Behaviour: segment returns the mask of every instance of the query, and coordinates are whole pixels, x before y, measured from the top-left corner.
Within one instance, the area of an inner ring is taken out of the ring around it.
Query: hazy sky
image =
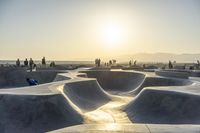
[[[106,57],[118,55],[139,53],[142,52],[152,52],[189,53],[200,53],[200,0],[0,0],[0,59],[10,59],[32,57],[35,59],[39,59],[44,56],[49,59],[58,60],[84,60],[93,59],[96,57]]]

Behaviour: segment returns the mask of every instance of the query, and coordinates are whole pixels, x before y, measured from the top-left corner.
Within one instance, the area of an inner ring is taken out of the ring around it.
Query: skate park
[[[12,0],[0,0],[0,105],[0,133],[196,133],[200,133],[200,36],[200,0],[88,0],[24,0],[20,1]]]
[[[75,70],[50,71],[48,70],[33,72],[26,72],[22,70],[14,70],[4,74],[5,70],[1,72],[0,107],[1,116],[0,125],[1,132],[68,132],[148,132],[200,132],[200,110],[199,106],[200,100],[199,81],[191,79],[188,73],[187,78],[184,72],[177,76],[177,74],[173,75],[174,71],[169,72],[165,76],[161,70],[154,72],[142,72],[130,70],[92,70],[82,68]],[[28,86],[25,82],[26,77],[36,78],[40,84],[35,86]]]

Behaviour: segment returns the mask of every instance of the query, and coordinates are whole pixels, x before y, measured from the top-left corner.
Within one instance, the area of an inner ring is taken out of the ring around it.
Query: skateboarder
[[[29,84],[30,86],[37,85],[38,85],[38,81],[34,79],[27,78],[26,80]]]

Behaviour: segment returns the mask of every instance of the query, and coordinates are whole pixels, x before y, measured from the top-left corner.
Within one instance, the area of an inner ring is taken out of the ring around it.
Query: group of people
[[[189,70],[199,69],[200,67],[200,62],[198,59],[195,64],[194,62],[194,65],[189,66]],[[169,69],[177,68],[173,66],[175,65],[173,64],[176,64],[176,61],[173,62],[169,61],[168,66]],[[185,63],[182,67],[182,69],[186,69],[186,65]]]
[[[36,69],[37,66],[34,62],[32,58],[30,58],[29,62],[27,58],[24,60],[24,67],[30,67],[30,71],[33,71],[31,70]],[[20,59],[18,58],[16,62],[16,66],[19,67],[20,67]],[[46,65],[46,60],[44,56],[42,59],[42,65]]]
[[[30,58],[29,62],[27,58],[24,60],[24,67],[28,67],[29,66],[30,67],[30,71],[32,71],[33,68],[36,68],[36,64],[34,62],[32,58]],[[17,59],[16,64],[17,67],[20,67],[20,61],[21,60]]]
[[[114,59],[112,60],[107,61],[109,62],[105,62],[105,66],[110,66],[114,64],[115,65],[117,61]]]
[[[110,66],[114,64],[116,64],[117,61],[114,59],[110,60],[109,61],[104,63],[105,66]],[[95,63],[96,67],[100,67],[101,65],[101,60],[102,59],[99,58],[95,59]]]
[[[135,60],[134,62],[131,60],[129,61],[129,66],[132,66],[132,64],[135,66],[137,65],[137,60]],[[133,62],[133,63],[132,63]]]
[[[32,58],[30,58],[29,62],[27,58],[26,58],[23,63],[25,63],[21,66],[28,67],[30,68],[30,72],[34,71],[33,70],[34,68],[35,70],[37,66],[34,62]],[[39,84],[37,80],[35,79],[30,78],[26,78],[27,83],[31,86],[36,85],[38,85]],[[46,66],[46,60],[44,56],[41,61],[42,66]],[[21,67],[20,61],[19,57],[16,62],[16,66],[19,67]],[[55,63],[53,60],[50,64],[50,67],[55,67]]]
[[[100,58],[98,59],[99,58],[95,59],[95,65],[98,67],[100,67],[101,63],[101,59]]]

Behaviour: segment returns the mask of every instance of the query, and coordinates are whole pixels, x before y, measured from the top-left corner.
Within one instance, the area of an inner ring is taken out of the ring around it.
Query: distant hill
[[[122,55],[114,58],[116,59],[120,62],[126,62],[132,59],[132,60],[136,60],[140,62],[168,62],[169,60],[179,62],[190,63],[197,62],[195,61],[200,60],[200,54],[181,54],[165,53],[136,53],[138,54]]]

